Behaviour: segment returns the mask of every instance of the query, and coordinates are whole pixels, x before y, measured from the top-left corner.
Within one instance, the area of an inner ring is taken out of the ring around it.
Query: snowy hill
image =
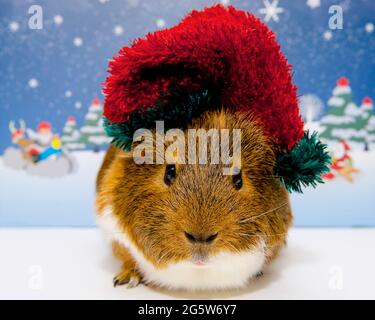
[[[105,152],[95,153],[88,151],[78,151],[74,154],[78,163],[78,168],[75,173],[58,178],[49,178],[29,175],[24,171],[13,170],[5,166],[0,157],[0,187],[1,191],[0,200],[0,226],[94,226],[94,210],[95,178]],[[375,218],[373,194],[375,187],[375,152],[363,152],[357,151],[352,154],[354,166],[361,171],[354,176],[354,182],[350,183],[340,177],[327,182],[316,189],[306,189],[303,195],[295,194],[291,196],[295,219],[295,225],[300,226],[359,226],[368,225],[375,226]]]
[[[15,170],[5,166],[0,157],[0,187],[1,191],[0,200],[0,226],[94,226],[94,210],[95,179],[102,160],[104,156],[104,152],[95,153],[91,151],[78,151],[73,153],[78,163],[78,167],[75,173],[56,178],[49,178],[31,175],[26,173],[26,171]]]
[[[332,226],[336,227],[351,226],[375,226],[375,215],[373,194],[375,189],[375,151],[370,152],[354,151],[351,153],[354,167],[359,169],[359,173],[354,174],[354,181],[350,183],[340,176],[333,180],[326,181],[324,185],[319,185],[317,189],[306,189],[303,194],[292,194],[291,199],[292,206],[295,219],[294,221],[296,226]]]

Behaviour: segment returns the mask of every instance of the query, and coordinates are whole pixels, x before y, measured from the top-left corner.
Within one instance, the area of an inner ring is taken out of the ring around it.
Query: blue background
[[[174,25],[188,12],[194,8],[198,9],[215,3],[215,1],[189,0],[180,1],[164,0],[81,0],[50,1],[0,0],[0,137],[0,154],[9,144],[8,122],[13,119],[24,118],[29,126],[34,128],[41,119],[51,121],[56,131],[60,133],[68,115],[75,115],[79,125],[83,121],[83,117],[91,100],[96,97],[102,98],[101,91],[101,84],[105,78],[108,60],[117,53],[121,46],[129,44],[135,38],[157,29],[157,19],[163,19],[168,27]],[[347,76],[350,80],[355,100],[359,101],[363,97],[368,95],[375,98],[375,41],[374,32],[368,34],[364,28],[366,23],[370,22],[374,23],[375,9],[375,1],[367,0],[321,1],[321,7],[312,9],[306,4],[307,0],[279,0],[279,6],[284,8],[284,12],[279,15],[280,22],[269,21],[268,25],[275,31],[284,52],[294,67],[294,80],[298,87],[299,95],[310,93],[316,94],[325,102],[329,97],[336,80],[340,76]],[[330,41],[324,40],[323,33],[328,30],[329,8],[330,4],[340,4],[344,10],[344,29],[332,31],[333,36]],[[32,30],[28,28],[28,8],[33,4],[42,5],[44,16],[44,26],[42,30]],[[258,10],[264,6],[263,1],[233,0],[229,3],[261,16]],[[13,33],[9,29],[9,22],[19,22],[19,31]],[[39,86],[33,89],[28,86],[28,81],[33,78],[38,79]],[[125,30],[121,36],[114,35],[113,28],[118,25]],[[73,46],[74,37],[82,37],[83,43],[81,47]],[[54,15],[61,15],[64,20],[60,26],[53,22]],[[74,108],[77,101],[83,104],[81,109]],[[64,96],[67,89],[73,93],[71,97]]]
[[[0,155],[10,144],[9,121],[23,118],[29,127],[34,128],[42,120],[51,121],[55,132],[61,132],[67,117],[74,114],[80,127],[91,100],[96,97],[102,99],[101,84],[105,78],[108,61],[124,45],[128,45],[135,38],[157,29],[159,18],[165,22],[165,28],[174,25],[192,9],[199,9],[218,2],[205,0],[74,0],[56,1],[0,0]],[[355,101],[358,105],[363,96],[375,97],[375,41],[374,32],[365,32],[365,25],[370,22],[375,24],[375,1],[371,0],[321,0],[321,5],[314,9],[309,7],[306,0],[280,0],[278,5],[285,10],[279,14],[280,22],[270,21],[266,23],[276,32],[283,51],[294,68],[294,80],[298,87],[298,95],[315,94],[326,104],[337,79],[341,76],[349,77]],[[16,226],[59,225],[88,226],[93,224],[92,202],[94,190],[83,190],[78,186],[62,197],[60,193],[63,185],[75,184],[72,176],[50,182],[46,181],[39,185],[51,193],[43,194],[33,189],[35,178],[28,178],[23,172],[4,172],[7,178],[0,182],[0,189],[21,190],[19,194],[10,190],[9,197],[0,196],[0,225]],[[372,196],[375,180],[371,181],[364,173],[358,180],[366,181],[360,186],[339,183],[328,185],[318,191],[311,190],[302,196],[293,196],[293,205],[297,213],[295,224],[305,226],[317,225],[340,226],[375,225]],[[332,31],[332,39],[326,41],[322,35],[328,31],[329,7],[333,4],[340,4],[344,10],[344,29]],[[44,16],[43,30],[31,30],[28,26],[28,8],[34,4],[42,5]],[[259,11],[264,5],[263,1],[231,0],[230,4],[253,13],[263,18]],[[53,21],[56,15],[63,16],[63,23],[59,26]],[[31,88],[27,83],[33,78],[38,80],[37,88]],[[116,35],[113,29],[117,26],[124,28],[122,35]],[[10,30],[9,25],[16,22],[20,29],[15,32]],[[76,37],[80,37],[83,43],[79,48],[73,44]],[[22,199],[31,199],[27,192],[34,192],[35,196],[31,202]],[[93,184],[95,171],[85,183]],[[71,96],[66,96],[67,91],[71,91]],[[364,162],[365,167],[372,166]]]

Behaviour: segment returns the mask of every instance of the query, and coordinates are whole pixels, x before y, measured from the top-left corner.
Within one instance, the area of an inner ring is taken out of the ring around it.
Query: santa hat
[[[37,131],[40,132],[42,130],[52,130],[52,126],[49,122],[45,121],[43,121],[39,123],[37,127]]]
[[[217,5],[201,11],[193,11],[178,24],[172,28],[150,33],[143,39],[138,39],[130,46],[123,47],[117,56],[112,59],[109,65],[109,75],[105,81],[104,121],[107,134],[112,137],[116,146],[129,150],[131,146],[134,131],[140,128],[153,128],[156,120],[164,120],[166,129],[179,127],[184,129],[194,117],[199,117],[203,112],[223,107],[235,111],[252,111],[259,119],[264,126],[265,132],[271,136],[278,146],[279,152],[277,164],[275,170],[289,190],[301,191],[301,185],[314,185],[322,181],[320,177],[322,173],[328,170],[327,165],[329,158],[324,146],[318,141],[316,136],[304,132],[297,101],[296,88],[292,83],[291,67],[283,55],[272,31],[255,16],[230,6],[226,7]]]

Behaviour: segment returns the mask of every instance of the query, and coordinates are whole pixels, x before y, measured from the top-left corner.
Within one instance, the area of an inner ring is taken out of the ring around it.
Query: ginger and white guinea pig
[[[111,241],[114,255],[122,262],[122,268],[114,279],[114,284],[133,287],[141,283],[173,289],[206,290],[237,288],[247,285],[251,279],[260,274],[267,263],[272,261],[286,242],[286,235],[292,220],[288,192],[273,175],[276,158],[276,145],[263,131],[262,127],[255,120],[230,111],[209,111],[192,121],[188,128],[241,129],[241,170],[233,175],[224,175],[222,164],[136,164],[132,156],[132,151],[127,152],[112,146],[108,150],[97,178],[97,188],[96,205],[98,222]]]

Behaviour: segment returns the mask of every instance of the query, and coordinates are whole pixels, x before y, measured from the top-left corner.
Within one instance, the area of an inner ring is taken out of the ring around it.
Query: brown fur
[[[176,180],[170,187],[164,184],[165,165],[139,165],[135,164],[130,153],[110,147],[98,175],[97,184],[97,205],[98,215],[110,203],[121,225],[144,256],[157,267],[162,268],[170,263],[176,262],[196,256],[214,254],[223,250],[237,252],[254,248],[262,238],[266,242],[266,258],[270,262],[284,245],[287,231],[292,219],[288,193],[273,176],[276,150],[273,143],[263,132],[260,125],[250,116],[241,116],[222,111],[206,113],[191,124],[190,128],[211,128],[242,129],[242,171],[243,187],[237,191],[233,186],[231,176],[222,176],[222,165],[178,165]],[[218,237],[211,246],[198,245],[192,249],[184,235],[185,231],[192,233],[209,234],[218,233]],[[251,217],[270,212],[252,220]],[[124,259],[117,255],[120,259],[129,263],[129,258]],[[129,268],[137,268],[132,261]]]

